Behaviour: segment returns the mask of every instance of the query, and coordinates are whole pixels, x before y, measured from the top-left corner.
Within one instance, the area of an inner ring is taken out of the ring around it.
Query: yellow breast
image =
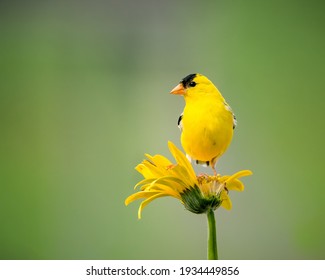
[[[217,98],[210,97],[208,98],[203,98],[192,100],[187,100],[184,110],[182,122],[183,128],[181,138],[182,145],[186,153],[193,159],[201,161],[211,161],[221,156],[225,151],[231,142],[233,134],[233,115],[224,102],[224,101]]]

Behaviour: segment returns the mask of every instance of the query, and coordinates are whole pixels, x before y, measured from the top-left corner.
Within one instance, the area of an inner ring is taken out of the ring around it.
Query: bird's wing
[[[224,103],[226,108],[230,113],[231,111],[231,113],[233,117],[233,128],[234,130],[237,125],[237,120],[235,115],[230,106],[225,102]]]
[[[233,114],[235,113],[232,113],[233,117],[233,128],[234,130],[237,125],[237,120],[235,115]]]
[[[177,123],[179,128],[182,132],[183,128],[182,121],[183,117],[183,113],[179,116],[178,121]]]

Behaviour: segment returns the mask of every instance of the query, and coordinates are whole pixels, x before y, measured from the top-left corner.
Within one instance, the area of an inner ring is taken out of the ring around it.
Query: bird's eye
[[[189,83],[190,88],[191,87],[195,87],[196,86],[196,82],[193,81]]]

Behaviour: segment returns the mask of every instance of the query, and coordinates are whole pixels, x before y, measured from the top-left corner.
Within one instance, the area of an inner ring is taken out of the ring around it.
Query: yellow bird
[[[217,174],[215,167],[218,158],[225,152],[231,141],[233,136],[233,131],[236,125],[236,118],[230,107],[214,84],[206,77],[200,74],[190,74],[181,80],[180,83],[169,93],[177,95],[183,95],[186,103],[184,110],[178,120],[178,125],[181,130],[181,143],[189,159],[193,159],[198,164],[203,164],[212,167],[215,175]]]

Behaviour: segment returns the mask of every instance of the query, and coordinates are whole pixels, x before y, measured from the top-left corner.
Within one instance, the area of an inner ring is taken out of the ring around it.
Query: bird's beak
[[[174,87],[170,93],[173,94],[180,95],[184,95],[185,93],[185,89],[183,85],[181,84],[183,83],[179,83],[175,88]]]

